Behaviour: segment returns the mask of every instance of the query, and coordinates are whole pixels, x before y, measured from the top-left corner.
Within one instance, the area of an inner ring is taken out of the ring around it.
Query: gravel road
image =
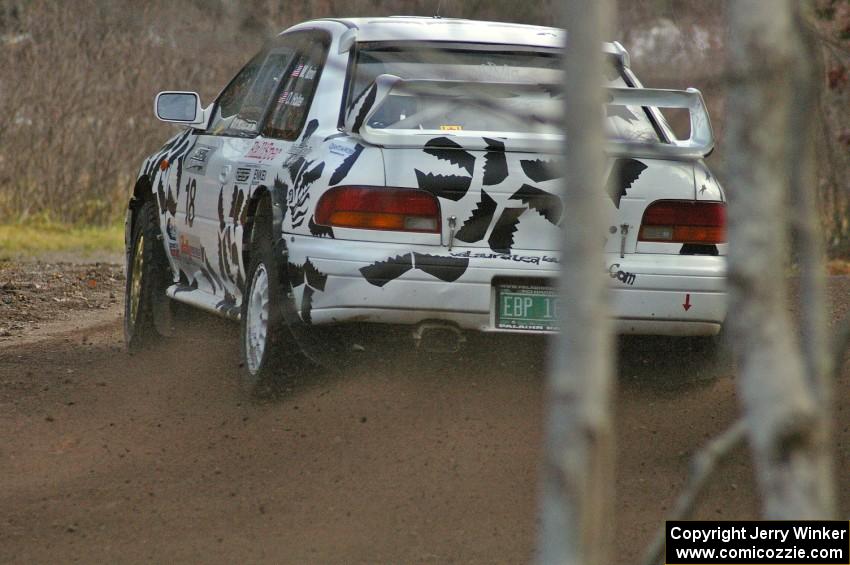
[[[540,453],[545,342],[533,338],[481,343],[457,357],[419,356],[396,344],[368,343],[366,353],[352,353],[342,373],[307,373],[260,401],[246,397],[236,384],[238,349],[234,325],[202,317],[203,332],[193,331],[153,351],[131,356],[124,352],[121,331],[122,272],[117,264],[0,264],[0,467],[0,562],[323,562],[512,563],[528,561],[534,548],[537,463]],[[635,563],[683,485],[692,453],[733,421],[737,413],[733,375],[693,383],[676,369],[680,343],[635,339],[622,345],[616,404],[618,453],[616,536],[619,562]],[[755,519],[757,502],[747,450],[742,448],[719,472],[696,516],[703,519]],[[850,371],[844,371],[837,384],[835,437],[842,515],[850,515]],[[829,278],[835,318],[850,311],[850,277]]]

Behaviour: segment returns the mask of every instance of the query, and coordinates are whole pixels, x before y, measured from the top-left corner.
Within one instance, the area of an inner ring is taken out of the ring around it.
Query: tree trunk
[[[564,231],[561,277],[561,333],[553,342],[548,387],[545,450],[542,472],[541,526],[538,559],[541,563],[598,564],[611,563],[614,469],[613,437],[610,414],[612,355],[611,323],[607,315],[607,285],[604,274],[601,242],[605,238],[602,191],[605,160],[603,149],[603,54],[601,50],[607,31],[608,2],[599,0],[568,0],[564,2],[563,23],[569,34],[564,62],[565,80],[564,128],[568,146],[565,161],[566,203],[563,218]]]
[[[790,118],[801,102],[794,94],[795,81],[807,80],[805,73],[795,72],[801,46],[790,0],[776,0],[768,4],[759,0],[740,0],[730,5],[729,64],[732,81],[727,104],[727,174],[731,187],[729,197],[729,274],[731,325],[734,341],[738,346],[739,386],[763,504],[763,514],[766,519],[805,519],[826,518],[831,515],[831,483],[825,439],[827,408],[817,390],[820,378],[806,378],[805,369],[820,372],[817,361],[804,363],[787,306],[788,225],[791,171],[798,166],[803,172],[809,152],[788,140],[799,132],[789,131],[789,126],[800,122]],[[823,299],[817,288],[806,294],[807,301]],[[796,183],[795,190],[815,190],[814,183]],[[806,319],[822,324],[823,318],[817,314]],[[806,308],[822,308],[808,302]]]

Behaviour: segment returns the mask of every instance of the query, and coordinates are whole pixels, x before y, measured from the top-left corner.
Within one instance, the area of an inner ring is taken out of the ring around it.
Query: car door
[[[316,30],[301,34],[295,61],[287,79],[282,85],[274,101],[263,129],[262,142],[272,148],[277,156],[274,163],[279,164],[280,178],[276,180],[286,192],[286,210],[284,214],[284,231],[293,231],[299,228],[306,229],[310,219],[307,215],[310,190],[318,186],[325,162],[310,153],[317,147],[313,137],[320,130],[319,119],[322,109],[314,101],[328,54],[330,36],[327,32]],[[329,121],[325,119],[326,128],[323,132],[328,133],[327,125]]]
[[[264,49],[247,64],[221,94],[216,102],[210,124],[188,156],[185,176],[182,230],[178,229],[178,243],[182,254],[186,254],[195,271],[199,289],[220,297],[224,304],[235,305],[245,275],[241,265],[241,236],[244,222],[240,221],[253,171],[242,162],[257,136],[271,99],[293,62],[295,51],[290,42],[279,41]]]

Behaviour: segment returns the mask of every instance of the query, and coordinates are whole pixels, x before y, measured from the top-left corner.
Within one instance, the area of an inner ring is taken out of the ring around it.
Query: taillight
[[[726,207],[724,202],[712,202],[661,200],[653,203],[647,207],[644,213],[638,239],[639,241],[705,244],[715,244],[725,242]]]
[[[433,233],[440,233],[440,209],[438,199],[430,193],[418,189],[356,186],[339,186],[329,190],[322,195],[315,210],[315,223],[335,227]]]

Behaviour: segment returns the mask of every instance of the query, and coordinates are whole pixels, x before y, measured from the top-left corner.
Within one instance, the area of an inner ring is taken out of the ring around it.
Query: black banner
[[[843,521],[667,521],[666,526],[666,563],[670,565],[734,564],[741,565],[807,564],[812,565],[850,564],[850,523]]]

